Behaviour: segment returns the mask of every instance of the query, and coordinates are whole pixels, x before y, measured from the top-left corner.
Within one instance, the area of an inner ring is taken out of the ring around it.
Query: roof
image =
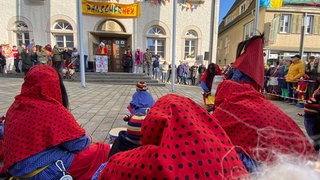
[[[227,29],[235,24],[241,20],[245,17],[251,14],[252,10],[256,9],[255,8],[256,0],[253,0],[249,6],[244,13],[241,14],[234,19],[229,23],[226,26],[224,23],[225,17],[227,17],[242,4],[245,0],[236,0],[235,2],[230,9],[226,15],[223,19],[223,20],[220,24],[218,30],[218,34],[220,34],[224,32]]]

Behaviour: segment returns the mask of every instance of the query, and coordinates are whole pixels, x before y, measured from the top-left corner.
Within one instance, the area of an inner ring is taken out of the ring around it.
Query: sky
[[[220,23],[225,15],[226,15],[229,10],[233,4],[234,4],[235,0],[220,0],[220,4],[219,17],[219,25]]]

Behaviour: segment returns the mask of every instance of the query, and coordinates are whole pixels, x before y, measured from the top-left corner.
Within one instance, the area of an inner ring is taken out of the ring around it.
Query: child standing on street
[[[133,95],[130,103],[127,108],[127,114],[123,118],[124,121],[128,122],[127,131],[120,131],[118,137],[114,142],[111,150],[109,154],[109,157],[118,152],[129,150],[137,147],[141,145],[141,126],[149,109],[153,106],[154,100],[150,93],[147,90],[147,84],[143,81],[139,81],[136,85],[136,91]]]

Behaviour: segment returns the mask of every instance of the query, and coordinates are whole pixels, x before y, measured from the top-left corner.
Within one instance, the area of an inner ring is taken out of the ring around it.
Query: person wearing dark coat
[[[25,75],[27,74],[29,70],[32,66],[32,63],[30,54],[29,49],[28,49],[24,46],[25,48],[22,49],[21,53],[22,69],[22,73],[23,71]]]

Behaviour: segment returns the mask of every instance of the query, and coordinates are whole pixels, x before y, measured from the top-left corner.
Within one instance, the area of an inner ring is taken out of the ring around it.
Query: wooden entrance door
[[[125,54],[125,50],[127,45],[127,40],[122,38],[108,38],[104,39],[101,39],[101,41],[105,41],[108,49],[108,57],[109,55],[108,66],[109,72],[123,72],[123,68],[122,63],[123,55]]]

